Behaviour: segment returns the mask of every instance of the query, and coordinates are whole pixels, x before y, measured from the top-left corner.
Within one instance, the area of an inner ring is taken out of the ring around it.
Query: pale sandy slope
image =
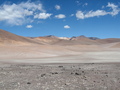
[[[13,62],[30,63],[81,63],[98,62],[120,62],[120,49],[118,48],[114,48],[106,47],[109,45],[102,45],[98,46],[94,45],[72,45],[67,46],[51,45],[28,45],[26,46],[1,46],[0,49],[0,61],[5,62]]]

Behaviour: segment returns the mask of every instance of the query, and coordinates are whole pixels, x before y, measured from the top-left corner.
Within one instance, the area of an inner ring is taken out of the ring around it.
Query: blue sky
[[[93,37],[106,38],[120,38],[120,4],[119,0],[0,0],[0,29],[2,29],[18,35],[30,37],[34,37],[50,35],[54,35],[60,37],[68,37],[84,35],[88,37]]]

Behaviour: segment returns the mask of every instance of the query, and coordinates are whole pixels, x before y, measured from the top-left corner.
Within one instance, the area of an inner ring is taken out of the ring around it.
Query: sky
[[[120,1],[118,0],[0,0],[0,29],[2,29],[21,36],[32,37],[37,37],[41,36],[52,35],[60,37],[68,37],[84,35],[88,37],[108,38],[120,38]]]

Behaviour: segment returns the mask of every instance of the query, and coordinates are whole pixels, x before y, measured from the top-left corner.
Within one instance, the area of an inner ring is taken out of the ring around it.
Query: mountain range
[[[116,43],[116,46],[119,46],[120,40],[120,38],[112,38],[102,39],[95,37],[87,37],[83,35],[79,36],[75,37],[77,36],[70,37],[72,38],[64,37],[58,37],[51,35],[46,36],[42,37],[25,37],[17,35],[14,34],[4,30],[0,29],[0,45],[13,45],[11,44],[18,45],[25,45],[38,44],[42,45],[46,44],[49,45],[47,44],[52,45],[99,45],[103,44]]]

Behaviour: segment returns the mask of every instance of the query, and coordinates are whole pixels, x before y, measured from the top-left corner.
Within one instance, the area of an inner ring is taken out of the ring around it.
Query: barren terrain
[[[94,37],[90,37],[90,38],[83,36],[74,37],[70,38],[63,37],[61,38],[53,36],[37,37],[24,37],[13,34],[3,30],[0,30],[0,90],[119,90],[120,86],[120,64],[119,66],[120,60],[120,39],[118,38],[99,39]]]
[[[93,45],[74,45],[68,46],[50,45],[39,45],[15,46],[0,46],[0,61],[3,62],[13,62],[36,63],[89,63],[96,62],[100,63],[111,62],[120,62],[120,48],[109,48],[111,47],[110,43],[108,47],[108,45],[99,46]],[[113,47],[113,44],[112,45]]]
[[[112,63],[114,64],[100,64],[88,63],[86,64],[0,64],[0,89],[3,90],[119,90],[120,88],[120,65],[118,64]]]

